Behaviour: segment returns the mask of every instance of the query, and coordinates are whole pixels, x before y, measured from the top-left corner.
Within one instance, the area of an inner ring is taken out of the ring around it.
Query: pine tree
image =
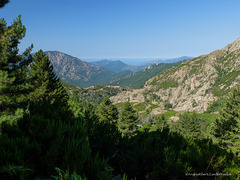
[[[88,102],[84,100],[80,100],[78,97],[77,92],[74,90],[72,94],[71,94],[68,102],[70,111],[73,113],[74,117],[80,119],[84,122],[87,127],[88,132],[89,136],[94,131],[95,125],[99,122],[99,118],[96,113],[96,107]]]
[[[69,107],[74,116],[75,117],[83,120],[84,118],[84,105],[88,104],[86,103],[88,102],[81,102],[78,96],[78,93],[75,89],[74,91],[73,89],[72,94],[69,95],[69,99],[68,101]]]
[[[67,94],[59,79],[55,74],[53,71],[53,67],[50,62],[48,56],[41,50],[40,50],[34,55],[33,59],[33,63],[30,64],[29,80],[30,79],[31,80],[31,84],[34,91],[30,93],[30,96],[33,101],[39,101],[46,100],[53,101],[57,99],[60,100],[66,104],[67,104],[67,98],[68,100]]]
[[[0,8],[4,7],[9,1],[10,0],[1,0],[0,3]]]
[[[98,109],[98,113],[100,122],[104,122],[112,124],[112,123],[115,124],[117,123],[118,115],[118,111],[117,109],[112,103],[108,97],[105,97],[101,104],[100,105]]]
[[[135,111],[132,106],[129,102],[125,102],[122,109],[120,112],[119,117],[119,128],[123,135],[125,135],[129,136],[134,135],[135,132],[137,128],[138,118],[138,117]]]
[[[22,24],[20,15],[13,23],[12,25],[7,27],[7,25],[4,19],[0,19],[0,117],[0,121],[6,120],[11,121],[21,117],[23,112],[22,108],[26,105],[29,88],[27,84],[26,78],[27,66],[32,61],[30,53],[32,48],[32,46],[25,51],[22,55],[18,55],[18,46],[20,41],[25,35],[26,28]]]
[[[215,127],[214,134],[220,141],[223,146],[230,145],[229,147],[235,150],[240,150],[240,100],[240,87],[236,87],[228,97],[226,100],[224,107],[220,110],[220,118],[216,119],[215,123]]]
[[[197,117],[195,113],[193,114],[188,113],[184,113],[184,114],[180,116],[178,121],[176,123],[177,132],[178,130],[183,136],[187,137],[198,138],[203,138],[202,131],[202,122]]]
[[[107,162],[91,154],[87,129],[85,125],[80,119],[74,118],[67,103],[68,97],[58,78],[54,74],[52,65],[42,50],[35,54],[34,61],[30,66],[30,72],[28,72],[29,65],[32,59],[30,53],[32,47],[26,50],[22,55],[18,55],[18,47],[19,41],[25,36],[25,28],[18,17],[14,22],[12,26],[7,27],[3,18],[0,22],[0,121],[5,120],[14,119],[16,123],[7,123],[10,121],[4,121],[0,127],[0,177],[4,177],[4,179],[21,179],[25,178],[22,174],[26,170],[31,171],[31,175],[25,177],[28,179],[34,179],[48,177],[54,174],[56,166],[71,173],[74,171],[92,178],[93,179],[111,179],[111,170],[107,170]],[[30,90],[32,91],[29,95]]]

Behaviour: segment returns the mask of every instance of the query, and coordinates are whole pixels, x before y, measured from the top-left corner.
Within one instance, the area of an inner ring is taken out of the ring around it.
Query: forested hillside
[[[117,60],[110,60],[106,59],[98,61],[92,62],[88,62],[91,64],[97,66],[103,67],[111,71],[116,72],[126,71],[138,72],[150,66],[154,65],[158,63],[158,64],[163,63],[175,63],[188,59],[192,59],[192,57],[185,56],[181,56],[183,57],[168,59],[161,59],[148,62],[143,63],[138,65],[131,65],[121,62],[123,61]],[[131,61],[130,59],[129,61]],[[159,72],[161,72],[160,70]]]
[[[128,86],[128,87],[137,89],[143,86],[146,81],[155,76],[166,69],[168,69],[178,65],[182,63],[180,62],[176,62],[178,63],[157,63],[153,65],[149,66],[138,72],[133,73],[121,78],[110,81],[110,85],[121,86]]]
[[[83,87],[88,87],[96,85],[104,85],[123,86],[127,86],[131,88],[140,88],[145,82],[151,78],[164,70],[180,64],[179,61],[188,57],[184,57],[173,59],[169,59],[169,61],[178,61],[175,63],[160,63],[150,62],[152,63],[136,66],[131,66],[126,64],[119,61],[104,60],[95,62],[88,63],[83,61],[79,59],[63,53],[56,51],[48,51],[44,53],[46,53],[54,67],[54,71],[61,79],[64,82]],[[138,72],[132,73],[132,71],[140,71]]]
[[[114,105],[108,97],[99,100],[98,106],[83,99],[76,92],[79,88],[69,85],[63,85],[55,72],[53,63],[42,49],[32,55],[32,46],[28,47],[21,55],[18,48],[21,40],[25,37],[26,29],[22,23],[21,15],[8,26],[4,19],[0,19],[0,159],[0,179],[7,180],[35,180],[50,180],[54,179],[61,180],[110,180],[149,179],[153,180],[160,179],[198,179],[195,174],[199,174],[208,180],[214,176],[220,179],[239,179],[240,175],[239,141],[240,123],[239,115],[240,97],[240,89],[236,88],[228,96],[217,119],[199,118],[199,114],[187,112],[181,112],[177,121],[167,119],[167,113],[159,116],[150,116],[147,112],[147,118],[141,120],[140,114],[129,100],[121,104]],[[236,43],[227,47],[226,54],[227,60],[231,59],[237,61],[239,56],[237,52],[238,40]],[[93,97],[98,90],[107,92],[116,93],[115,89],[107,89],[103,86],[96,86],[93,94],[91,89],[87,89]],[[162,85],[161,74],[148,82],[145,87],[152,83],[154,79],[158,78],[161,88],[165,88],[169,84]],[[162,73],[177,70],[186,64],[184,64]],[[9,1],[0,2],[0,8]],[[197,63],[196,59],[185,63]],[[225,62],[230,62],[223,59],[217,60]],[[77,66],[78,62],[72,61]],[[231,67],[224,63],[225,67]],[[176,83],[170,85],[175,87]],[[169,74],[169,78],[174,77]]]

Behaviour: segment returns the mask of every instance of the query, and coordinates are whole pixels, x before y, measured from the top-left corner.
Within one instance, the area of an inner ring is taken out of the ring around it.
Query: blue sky
[[[0,17],[5,19],[9,25],[20,13],[22,16],[22,20],[27,29],[26,37],[22,41],[20,48],[21,51],[32,43],[34,44],[34,52],[40,49],[46,50],[57,50],[83,59],[90,58],[168,58],[183,56],[196,56],[209,53],[214,50],[222,48],[240,37],[240,13],[239,9],[240,5],[240,0],[69,0],[10,0],[10,3],[0,10]]]

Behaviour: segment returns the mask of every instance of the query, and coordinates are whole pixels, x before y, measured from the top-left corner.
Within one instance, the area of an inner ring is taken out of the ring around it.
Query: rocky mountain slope
[[[126,71],[122,72],[118,74],[108,70],[102,67],[92,65],[77,58],[57,51],[48,51],[44,53],[46,53],[54,67],[54,70],[58,77],[60,77],[62,81],[75,85],[83,87],[88,87],[94,85],[101,84],[105,84],[111,80],[115,78],[119,78],[125,76],[132,72]]]
[[[179,111],[191,111],[202,112],[206,110],[210,102],[226,95],[235,86],[240,83],[240,38],[222,49],[213,52],[207,55],[203,55],[183,63],[176,67],[164,71],[146,82],[143,89],[138,90],[131,92],[123,92],[116,96],[112,97],[112,99],[115,103],[130,100],[130,102],[135,102],[152,101],[152,102],[163,106],[165,102],[172,104],[174,110]]]

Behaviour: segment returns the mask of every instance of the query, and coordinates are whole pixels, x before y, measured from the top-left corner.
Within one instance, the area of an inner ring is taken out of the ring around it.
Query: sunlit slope
[[[140,101],[151,100],[152,95],[157,96],[159,101],[154,101],[155,103],[160,105],[164,102],[168,102],[172,104],[173,108],[178,111],[183,110],[202,112],[206,110],[210,102],[215,100],[220,97],[224,96],[235,86],[240,83],[240,38],[222,49],[213,52],[207,55],[203,55],[188,61],[184,62],[178,66],[171,68],[160,73],[146,82],[142,90],[138,91],[138,93],[132,92],[128,92],[130,101],[138,99]],[[112,97],[114,101],[119,101],[122,94],[120,94],[116,97]]]

